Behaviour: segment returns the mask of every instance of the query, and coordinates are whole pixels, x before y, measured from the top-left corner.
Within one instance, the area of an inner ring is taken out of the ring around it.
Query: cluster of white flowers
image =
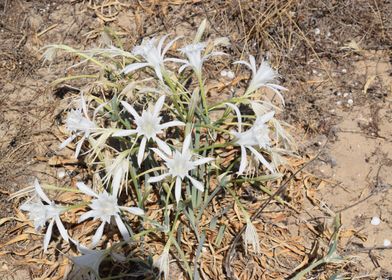
[[[234,99],[209,107],[207,103],[196,104],[196,110],[187,109],[190,101],[197,102],[196,94],[204,95],[201,99],[206,99],[203,76],[203,63],[212,56],[227,55],[222,52],[207,51],[208,42],[196,42],[178,49],[186,58],[165,58],[166,54],[179,37],[171,41],[164,47],[167,37],[146,39],[130,53],[122,56],[128,59],[133,57],[135,61],[121,70],[121,74],[134,74],[138,69],[152,68],[157,79],[157,87],[163,89],[159,95],[142,98],[148,101],[146,106],[131,104],[121,95],[117,97],[117,107],[111,106],[116,102],[98,102],[96,97],[94,102],[87,103],[85,95],[81,94],[79,106],[69,111],[66,120],[66,128],[72,134],[59,147],[64,148],[79,137],[75,150],[75,157],[79,157],[84,142],[88,138],[90,147],[94,144],[100,155],[101,172],[106,172],[102,185],[92,188],[81,182],[75,183],[80,194],[90,197],[89,201],[79,206],[83,211],[77,222],[82,223],[88,219],[99,220],[100,224],[91,239],[88,249],[69,237],[60,217],[75,205],[58,205],[49,199],[38,182],[33,183],[40,200],[36,201],[30,200],[21,205],[21,209],[28,212],[36,230],[41,230],[49,221],[44,240],[44,250],[47,250],[52,233],[52,227],[55,222],[62,237],[65,241],[73,240],[83,255],[72,259],[76,265],[93,271],[95,275],[99,274],[99,264],[108,254],[108,250],[93,250],[102,240],[106,226],[115,224],[124,241],[128,241],[132,239],[133,230],[126,214],[131,214],[143,220],[148,219],[148,209],[143,209],[145,200],[149,193],[142,192],[154,188],[159,189],[167,183],[171,188],[165,189],[167,203],[185,207],[180,201],[189,199],[195,191],[204,192],[212,175],[207,170],[215,170],[219,174],[223,174],[212,148],[216,137],[209,137],[211,133],[226,133],[227,145],[235,146],[238,155],[227,172],[246,178],[246,171],[249,165],[248,153],[265,168],[264,172],[276,173],[278,167],[273,161],[272,148],[279,145],[278,140],[270,138],[274,131],[280,135],[286,135],[275,117],[276,108],[271,104],[266,104],[260,111],[252,98],[252,93],[263,87],[271,89],[284,101],[280,91],[287,89],[276,84],[277,72],[264,60],[257,69],[255,57],[249,56],[249,62],[241,61],[233,62],[248,66],[252,71],[252,77],[242,100]],[[192,91],[183,86],[176,86],[182,82],[181,76],[173,80],[173,73],[183,73],[187,68],[191,69],[198,79],[198,86]],[[223,122],[226,127],[238,126],[236,130],[214,129],[217,124],[210,121],[209,114],[212,108],[222,110],[230,108]],[[247,225],[244,238],[245,248],[249,243],[256,253],[260,253],[259,242],[256,229],[247,217]],[[154,263],[168,279],[170,242],[174,242],[172,237],[169,238],[161,257]],[[112,127],[102,127],[95,119],[98,108],[108,111],[101,118],[111,114],[122,121],[110,122]],[[97,138],[103,134],[111,136],[119,141],[119,147],[111,147],[105,142],[107,138]],[[241,115],[240,107],[251,105],[256,115],[250,117]],[[95,102],[99,103],[90,119],[88,109]],[[116,50],[116,56],[121,56],[123,51],[113,47],[108,50],[109,54]],[[172,71],[168,64],[182,64],[177,71]],[[128,199],[132,190],[137,194],[135,199]],[[170,201],[172,186],[174,190],[174,199]],[[230,79],[234,78],[234,73],[230,73]],[[116,157],[104,155],[114,153]],[[132,181],[128,181],[128,176],[132,176]],[[237,118],[236,124],[231,122]],[[218,144],[225,148],[226,144]]]

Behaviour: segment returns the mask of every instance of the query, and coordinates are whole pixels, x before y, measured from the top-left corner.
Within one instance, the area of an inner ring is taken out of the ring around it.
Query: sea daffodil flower
[[[158,78],[163,82],[163,76],[162,72],[164,71],[164,63],[169,59],[165,59],[164,57],[166,53],[171,47],[175,41],[181,37],[178,37],[171,41],[163,48],[164,42],[168,36],[164,35],[158,42],[158,38],[153,38],[144,40],[141,45],[134,47],[133,52],[132,50],[133,55],[143,57],[146,62],[134,63],[128,65],[121,71],[125,74],[132,72],[141,68],[148,67],[153,68]]]
[[[255,57],[251,55],[249,57],[249,62],[245,61],[237,61],[233,64],[242,64],[246,66],[251,69],[252,73],[252,78],[246,91],[245,94],[246,95],[250,94],[263,86],[268,88],[275,92],[281,100],[281,101],[284,106],[284,99],[280,91],[288,89],[284,87],[274,83],[277,77],[279,77],[278,73],[270,67],[267,61],[262,61],[262,62],[257,70]]]
[[[246,131],[242,132],[242,125],[241,114],[239,110],[235,105],[229,103],[225,103],[235,111],[238,119],[238,132],[232,132],[235,137],[235,144],[240,146],[241,152],[241,157],[240,166],[237,174],[239,175],[243,174],[248,164],[247,159],[247,155],[246,148],[269,170],[273,173],[275,172],[271,164],[265,159],[261,153],[257,151],[254,147],[265,149],[268,149],[270,145],[269,128],[266,123],[272,119],[275,113],[274,111],[269,112],[263,115],[257,117],[252,127]]]
[[[101,238],[103,234],[104,228],[106,223],[110,224],[113,217],[121,234],[125,240],[129,240],[130,236],[126,227],[120,216],[121,211],[126,211],[132,214],[140,216],[144,214],[143,210],[137,207],[131,207],[119,206],[117,200],[117,194],[118,188],[114,189],[112,194],[107,193],[105,190],[99,194],[95,192],[90,188],[82,182],[79,182],[76,184],[80,191],[89,196],[95,197],[94,198],[89,205],[91,210],[81,215],[78,222],[82,222],[90,218],[97,219],[101,220],[101,224],[98,228],[92,239],[91,247],[95,247]]]
[[[57,205],[47,197],[39,183],[37,179],[35,179],[34,183],[35,193],[39,195],[40,200],[35,202],[28,201],[21,205],[20,209],[29,212],[29,216],[30,220],[34,223],[34,227],[36,231],[41,230],[46,224],[46,222],[50,220],[49,224],[46,231],[44,239],[44,251],[46,252],[51,238],[54,222],[59,230],[61,237],[68,242],[68,235],[66,230],[60,219],[60,214],[64,212],[65,208]],[[42,201],[43,201],[48,204],[43,204]]]
[[[168,172],[161,175],[149,178],[148,182],[151,183],[157,182],[163,180],[165,177],[170,176],[175,179],[175,198],[178,204],[181,198],[181,193],[182,181],[187,177],[192,184],[192,185],[202,192],[204,191],[204,187],[203,183],[195,179],[189,175],[189,171],[194,170],[198,166],[209,162],[215,160],[212,158],[201,158],[194,161],[191,159],[194,155],[190,149],[191,143],[191,134],[188,134],[185,138],[183,144],[181,153],[177,149],[173,152],[167,153],[158,149],[152,148],[153,151],[161,158],[165,161],[165,164],[168,169]]]
[[[206,43],[194,43],[196,44],[191,44],[179,49],[183,54],[185,54],[188,60],[182,59],[168,59],[171,61],[181,63],[183,64],[179,69],[180,74],[185,68],[190,67],[192,68],[199,79],[201,78],[202,70],[202,66],[204,62],[205,61],[212,56],[221,55],[226,55],[225,53],[221,52],[213,52],[207,55],[203,56],[202,57],[202,52],[204,49],[206,45]]]
[[[83,135],[81,139],[78,142],[75,151],[75,158],[77,158],[80,152],[84,140],[88,138],[90,134],[96,130],[97,128],[96,124],[89,118],[86,103],[82,93],[80,101],[80,107],[77,109],[73,109],[69,111],[66,120],[66,128],[73,134],[60,144],[59,148],[62,149],[72,142],[78,135]]]
[[[164,129],[175,126],[181,126],[186,125],[182,122],[178,121],[171,121],[166,123],[160,124],[162,119],[160,112],[164,104],[165,96],[161,96],[156,102],[155,106],[150,106],[147,110],[143,111],[141,117],[131,105],[124,101],[121,101],[121,103],[128,112],[134,117],[136,125],[137,125],[136,129],[125,130],[121,130],[114,133],[113,136],[127,136],[131,135],[136,134],[143,137],[140,144],[138,153],[137,158],[138,165],[140,166],[142,162],[145,151],[147,141],[151,139],[155,142],[161,150],[168,154],[172,152],[171,151],[168,145],[157,136],[162,133]]]

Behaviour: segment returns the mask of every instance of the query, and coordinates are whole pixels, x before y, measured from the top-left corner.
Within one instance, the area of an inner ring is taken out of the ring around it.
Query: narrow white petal
[[[261,154],[256,150],[252,147],[248,147],[248,148],[256,157],[264,166],[266,166],[269,171],[271,171],[271,173],[275,173],[274,169],[273,168]]]
[[[186,68],[192,66],[187,62],[179,68],[178,72],[181,73],[186,69]]]
[[[83,214],[79,217],[78,223],[80,223],[90,218],[91,218],[95,217],[95,213],[92,209],[91,211],[89,211]]]
[[[136,119],[139,119],[140,117],[139,115],[133,107],[128,103],[124,101],[121,101],[121,103],[126,110]]]
[[[126,239],[126,241],[130,240],[130,236],[128,231],[124,223],[119,215],[116,215],[115,218],[116,223],[121,234],[125,241]]]
[[[192,137],[190,132],[185,138],[183,144],[182,153],[191,149],[191,146],[190,148]]]
[[[193,163],[195,166],[202,165],[211,161],[213,161],[216,159],[212,158],[201,158],[203,159],[199,159],[193,162]]]
[[[115,173],[113,174],[112,185],[112,194],[117,197],[117,196],[119,193],[119,191],[123,174],[124,171],[122,167],[120,166],[119,166],[115,169]]]
[[[134,215],[141,216],[145,214],[144,210],[138,207],[130,207],[120,206],[120,209],[123,210],[127,211],[132,214]]]
[[[238,132],[241,132],[242,130],[242,117],[239,109],[236,105],[229,103],[225,103],[225,105],[226,105],[233,109],[235,112],[237,116],[238,124]]]
[[[181,178],[177,177],[176,179],[175,188],[175,197],[177,204],[178,204],[181,198],[182,183]]]
[[[91,247],[96,247],[96,246],[101,239],[102,235],[103,235],[104,227],[106,223],[104,222],[102,222],[100,226],[98,228],[92,239]]]
[[[277,85],[270,84],[266,84],[266,87],[270,88],[272,90],[277,94],[281,101],[283,106],[285,106],[285,102],[283,97],[281,93],[274,87]]]
[[[122,71],[122,73],[127,74],[131,72],[139,69],[145,67],[150,66],[150,64],[148,63],[133,63],[131,64],[126,66]]]
[[[183,37],[184,36],[177,36],[177,37],[170,41],[165,47],[162,52],[162,55],[163,57],[166,53],[171,47],[174,43],[174,42]]]
[[[75,153],[74,158],[78,158],[79,155],[82,147],[82,145],[86,137],[84,135],[79,141],[77,144],[75,151]]]
[[[184,59],[172,58],[168,58],[164,60],[167,61],[173,62],[177,63],[186,64],[188,63],[188,61]]]
[[[246,150],[244,146],[241,146],[241,158],[240,165],[239,169],[237,173],[239,175],[243,174],[243,173],[245,170],[247,166],[247,157]]]
[[[76,185],[79,190],[85,194],[90,196],[97,197],[99,196],[90,188],[84,183],[82,182],[77,182]]]
[[[161,80],[163,83],[163,78],[161,66],[156,66],[155,65],[154,70],[156,74],[160,81]]]
[[[36,192],[42,200],[49,204],[51,204],[51,202],[47,196],[44,192],[38,181],[38,179],[35,179],[34,182],[34,187]]]
[[[161,54],[163,56],[162,50],[163,44],[166,39],[168,36],[169,35],[164,35],[164,37],[163,35],[158,43],[157,48],[158,50]]]
[[[179,126],[183,126],[186,124],[180,121],[171,121],[160,125],[161,130],[162,129],[165,129],[169,127]]]
[[[171,150],[170,148],[165,142],[158,138],[155,139],[155,140],[160,150],[161,149],[164,153],[168,154],[171,154]]]
[[[199,181],[195,179],[190,176],[188,176],[186,177],[190,180],[194,187],[195,187],[202,192],[204,191],[204,185]]]
[[[244,61],[237,61],[232,64],[242,64],[246,66],[250,69],[252,70],[252,67],[248,62]]]
[[[76,137],[75,133],[74,135],[72,135],[65,140],[59,145],[59,149],[62,149],[69,145]]]
[[[61,221],[59,216],[56,216],[55,219],[57,227],[60,233],[60,234],[64,240],[68,242],[68,235],[66,230],[62,222]]]
[[[44,252],[47,252],[47,249],[51,238],[52,232],[54,221],[54,219],[52,219],[48,226],[47,230],[44,237]]]
[[[163,152],[158,149],[154,148],[151,148],[151,150],[152,150],[161,158],[165,161],[167,161],[165,162],[169,161],[169,159]]]
[[[148,183],[153,183],[158,182],[162,180],[166,177],[169,176],[169,173],[164,173],[166,174],[158,175],[160,176],[151,177],[148,179]]]
[[[269,112],[257,118],[258,121],[261,122],[265,123],[271,120],[273,117],[275,113],[276,112],[273,111]]]
[[[164,105],[165,97],[163,94],[157,101],[154,107],[153,115],[156,117],[158,117],[163,106]]]
[[[140,167],[143,160],[145,150],[147,139],[144,137],[143,136],[141,143],[139,147],[139,149],[137,157],[138,166]]]
[[[120,130],[112,134],[112,136],[117,137],[123,137],[132,135],[137,133],[137,131],[133,129],[128,129],[130,130]]]
[[[253,55],[249,55],[249,60],[253,74],[255,75],[257,71],[256,71],[257,69],[255,57]]]

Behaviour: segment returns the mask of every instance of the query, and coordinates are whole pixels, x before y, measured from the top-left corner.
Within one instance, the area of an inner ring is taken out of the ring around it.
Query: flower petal
[[[77,135],[75,134],[73,135],[72,135],[65,140],[59,145],[59,149],[62,149],[69,145],[76,137]]]
[[[144,210],[138,207],[130,207],[120,206],[120,209],[123,210],[127,211],[132,214],[134,215],[141,216],[145,214]]]
[[[38,181],[38,179],[35,179],[34,182],[34,187],[36,192],[42,200],[49,204],[51,204],[51,201],[50,200],[44,192]]]
[[[84,135],[78,142],[76,147],[75,152],[74,158],[76,158],[77,159],[80,153],[83,143],[86,138]]]
[[[192,137],[190,132],[185,138],[183,144],[182,153],[186,152],[186,151],[190,150],[191,146],[190,148]]]
[[[139,149],[137,157],[138,166],[140,167],[143,159],[146,145],[147,139],[144,137],[143,136],[141,143],[139,147]]]
[[[162,52],[162,58],[166,53],[171,47],[174,43],[174,42],[183,37],[184,36],[177,36],[177,37],[170,41],[165,47]]]
[[[165,161],[168,162],[169,160],[169,158],[160,150],[155,148],[151,148],[151,150],[152,150],[161,158]]]
[[[164,153],[168,154],[171,154],[171,150],[170,148],[165,142],[158,138],[155,139],[155,140],[160,150],[161,149]]]
[[[123,137],[132,135],[137,133],[137,131],[133,129],[128,129],[130,130],[120,130],[112,134],[113,137]]]
[[[257,122],[265,123],[271,120],[273,117],[275,113],[275,111],[270,111],[272,112],[269,112],[259,117],[257,117]]]
[[[153,114],[154,117],[158,117],[163,106],[164,105],[165,97],[163,94],[157,101],[154,107]]]
[[[247,166],[247,159],[246,148],[243,146],[241,146],[241,158],[240,165],[239,169],[237,173],[239,175],[243,174],[243,173],[245,170]]]
[[[60,234],[64,240],[68,242],[68,235],[66,230],[59,216],[55,216],[55,221],[58,229],[60,233]]]
[[[183,126],[186,124],[180,121],[171,121],[160,125],[160,129],[165,129],[169,127],[179,126]]]
[[[92,239],[91,247],[96,247],[96,246],[101,239],[102,235],[103,235],[104,227],[106,223],[104,222],[102,222],[100,226],[98,228]]]
[[[139,115],[133,107],[128,103],[124,101],[121,101],[121,103],[126,110],[136,119],[139,119],[140,117]]]
[[[194,187],[195,187],[202,192],[204,191],[204,185],[199,181],[190,176],[188,176],[186,177],[190,180]]]
[[[124,223],[119,215],[115,215],[115,220],[118,228],[122,236],[126,241],[130,240],[130,236],[128,231]]]
[[[85,194],[90,196],[97,197],[99,196],[90,188],[84,183],[82,182],[77,182],[76,185],[79,190]]]
[[[195,166],[202,165],[211,161],[213,161],[216,159],[212,158],[203,158],[199,159],[193,162],[193,163]]]
[[[160,175],[152,177],[151,176],[148,180],[148,183],[153,183],[158,182],[162,180],[168,176],[169,176],[169,173],[165,173],[165,174]]]
[[[150,64],[148,63],[133,63],[128,65],[120,72],[126,74],[127,74],[133,71],[137,70],[141,68],[150,66]]]
[[[252,147],[248,147],[248,148],[256,157],[263,165],[267,167],[267,168],[271,173],[275,173],[274,169],[273,168],[261,154],[256,150]]]
[[[44,252],[47,252],[47,249],[51,238],[52,232],[54,221],[54,219],[52,219],[48,226],[47,230],[44,237]]]
[[[224,104],[230,107],[230,108],[234,110],[237,116],[238,124],[238,132],[241,132],[242,128],[242,121],[241,114],[239,108],[235,105],[230,103],[226,103]]]
[[[181,198],[182,182],[180,177],[178,177],[176,178],[175,189],[175,197],[177,204],[178,204]]]
[[[91,210],[83,214],[79,217],[78,223],[80,223],[90,218],[94,218],[96,215],[95,216],[95,211]]]

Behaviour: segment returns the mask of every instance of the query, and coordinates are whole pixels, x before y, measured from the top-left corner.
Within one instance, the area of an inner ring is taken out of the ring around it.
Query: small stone
[[[347,73],[347,69],[342,69],[342,73],[345,73],[343,74]]]
[[[353,105],[353,100],[352,99],[348,99],[347,103],[349,104],[347,105],[351,105],[349,106]]]
[[[387,239],[384,239],[383,244],[384,247],[389,247],[391,245],[391,241]]]
[[[235,75],[233,71],[228,71],[227,74],[227,78],[231,80],[234,79]]]
[[[222,70],[220,73],[220,74],[222,77],[226,77],[228,74],[226,70]]]
[[[340,106],[342,103],[341,101],[338,101],[337,100],[336,105]]]
[[[319,35],[321,32],[322,31],[318,28],[315,28],[314,31],[315,35]]]
[[[380,218],[376,216],[371,219],[371,224],[375,226],[378,226],[381,222]]]
[[[344,93],[343,96],[345,98],[349,96],[349,93]]]
[[[63,179],[64,178],[66,174],[64,170],[59,170],[61,171],[58,171],[57,175],[59,179]]]

